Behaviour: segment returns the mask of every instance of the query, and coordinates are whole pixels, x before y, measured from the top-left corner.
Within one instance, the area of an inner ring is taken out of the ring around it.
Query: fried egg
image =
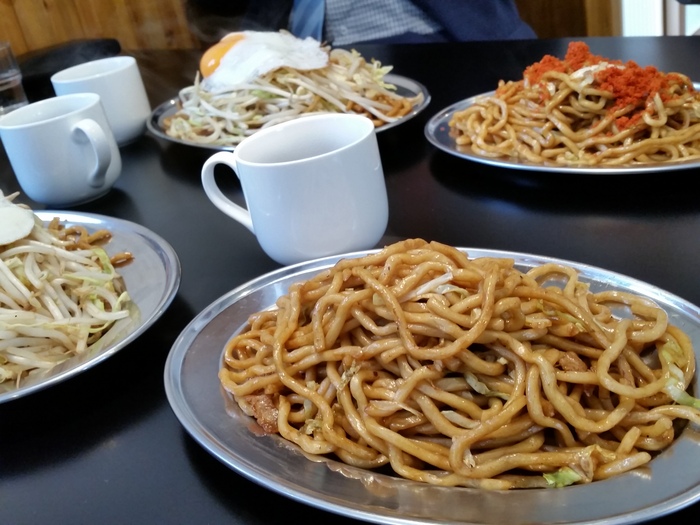
[[[310,37],[300,39],[288,33],[276,32],[243,31],[228,34],[204,53],[200,61],[200,71],[203,77],[202,86],[205,90],[215,93],[231,90],[250,82],[256,78],[281,67],[286,67],[302,70],[318,69],[327,66],[329,56],[327,50],[322,48],[320,42]]]
[[[0,190],[0,249],[4,245],[10,244],[22,239],[30,234],[35,224],[34,215],[30,209],[19,206],[15,204],[8,198],[4,196],[2,190]]]

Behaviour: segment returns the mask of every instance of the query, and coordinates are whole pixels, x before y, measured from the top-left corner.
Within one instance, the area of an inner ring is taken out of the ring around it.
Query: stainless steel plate
[[[116,343],[109,345],[95,353],[69,359],[53,368],[42,378],[32,380],[19,388],[0,393],[0,403],[19,398],[61,382],[85,371],[119,351],[137,338],[163,314],[175,296],[180,284],[180,263],[174,250],[165,240],[143,226],[123,220],[94,214],[65,211],[38,211],[34,213],[43,221],[49,221],[56,217],[68,225],[81,225],[92,231],[105,228],[112,233],[113,237],[105,247],[108,253],[112,254],[129,250],[134,256],[134,261],[118,269],[125,281],[126,287],[139,312],[139,317],[129,333]]]
[[[397,94],[406,97],[413,97],[423,93],[423,101],[414,107],[410,113],[394,122],[386,124],[376,129],[377,132],[385,131],[406,122],[424,110],[430,102],[430,95],[426,88],[418,82],[402,76],[391,74],[387,74],[384,78],[387,83],[395,85]],[[178,111],[178,99],[171,99],[164,102],[155,109],[147,121],[147,128],[158,137],[176,143],[207,149],[233,151],[236,147],[197,143],[172,137],[166,134],[165,130],[164,119],[173,115]]]
[[[674,444],[645,467],[608,480],[564,488],[511,491],[484,491],[475,489],[439,487],[395,478],[347,466],[333,460],[310,458],[277,436],[260,436],[251,431],[252,423],[220,387],[217,374],[222,364],[224,346],[233,335],[245,326],[249,314],[273,305],[292,283],[310,278],[322,269],[333,265],[340,257],[330,257],[281,269],[258,278],[231,291],[211,304],[186,327],[173,346],[166,362],[164,377],[166,393],[173,410],[184,427],[206,450],[230,468],[269,489],[303,503],[331,512],[370,522],[386,524],[607,524],[635,523],[670,513],[690,504],[700,497],[700,431],[689,425]],[[513,257],[522,270],[549,262],[560,262],[579,269],[583,280],[590,282],[592,291],[619,289],[650,297],[669,312],[671,322],[685,330],[700,349],[700,309],[680,298],[651,285],[599,268],[545,257],[492,250],[466,249],[471,257]],[[696,376],[693,387],[697,393],[700,379]]]
[[[424,133],[429,142],[439,149],[455,156],[480,163],[498,167],[540,172],[550,172],[595,175],[619,175],[674,171],[700,167],[700,160],[693,160],[670,163],[660,163],[644,165],[600,166],[582,167],[538,164],[517,160],[484,156],[473,152],[469,148],[458,146],[449,134],[449,122],[454,114],[473,105],[476,99],[480,97],[494,95],[494,90],[462,100],[445,108],[432,117],[425,126]]]

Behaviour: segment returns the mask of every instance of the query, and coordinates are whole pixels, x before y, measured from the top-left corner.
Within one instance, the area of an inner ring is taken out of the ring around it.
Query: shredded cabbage
[[[198,73],[193,84],[181,90],[179,94],[179,109],[175,114],[165,119],[163,126],[166,135],[189,142],[228,146],[235,145],[259,129],[304,115],[327,112],[350,112],[364,114],[373,119],[378,126],[396,121],[424,99],[422,92],[410,99],[397,94],[395,86],[386,82],[384,78],[392,69],[375,60],[367,61],[355,50],[333,49],[329,51],[329,65],[323,68],[304,71],[283,67],[269,72],[246,84],[225,92],[208,92],[202,84]],[[406,109],[397,112],[398,106]]]
[[[35,215],[34,227],[29,235],[12,243],[0,247],[0,391],[7,391],[17,387],[29,378],[38,377],[55,366],[73,357],[94,352],[122,337],[133,325],[138,316],[138,311],[124,287],[123,281],[103,248],[92,245],[86,248],[74,246],[74,241],[60,237],[59,230],[48,229]]]
[[[543,474],[548,486],[555,488],[560,488],[574,484],[583,479],[583,476],[582,476],[570,467],[562,467],[562,468],[552,473],[547,473]]]

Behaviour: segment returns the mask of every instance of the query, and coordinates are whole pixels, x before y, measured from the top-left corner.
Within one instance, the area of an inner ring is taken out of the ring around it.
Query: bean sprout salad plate
[[[388,73],[383,79],[389,84],[395,86],[397,95],[417,100],[408,113],[390,122],[386,123],[376,128],[376,132],[383,132],[405,123],[423,111],[429,104],[431,97],[426,87],[416,81],[403,76]],[[153,111],[147,122],[148,129],[153,135],[170,142],[214,150],[226,150],[231,151],[235,149],[235,144],[221,144],[195,141],[185,138],[173,137],[166,132],[166,121],[178,112],[180,102],[176,97],[162,103]]]
[[[75,227],[88,233],[108,232],[111,238],[98,250],[103,266],[108,263],[103,258],[127,252],[131,259],[125,264],[117,266],[114,270],[124,290],[118,297],[129,304],[124,316],[106,307],[104,312],[95,314],[107,318],[112,314],[118,320],[93,343],[89,338],[87,346],[80,351],[67,354],[67,359],[58,357],[55,364],[48,362],[43,368],[29,370],[28,374],[0,383],[0,403],[11,401],[68,379],[103,361],[135,340],[163,314],[176,294],[180,281],[180,264],[176,254],[167,241],[145,227],[125,220],[93,214],[64,211],[36,211],[35,217],[44,224],[55,222],[66,228]],[[61,291],[53,287],[59,295],[54,299],[41,300],[43,309],[55,310],[56,330],[67,323],[76,327],[73,331],[80,331],[80,319],[60,315],[63,310],[75,307],[67,298],[61,299]],[[21,351],[21,337],[13,335],[13,325],[11,321],[0,326],[3,336],[0,343],[17,344]],[[94,279],[86,273],[80,278],[80,269],[67,263],[67,279],[79,278],[86,288]],[[90,307],[97,310],[109,300],[108,291],[98,300],[90,299]],[[52,328],[43,324],[23,338],[38,337]],[[10,259],[2,261],[5,267],[13,266],[19,259],[10,253],[15,245],[4,252]],[[20,307],[15,317],[32,314]],[[10,308],[3,307],[3,311],[12,313]],[[42,243],[32,240],[37,246]],[[69,320],[61,323],[60,318]],[[77,259],[83,255],[78,252]]]

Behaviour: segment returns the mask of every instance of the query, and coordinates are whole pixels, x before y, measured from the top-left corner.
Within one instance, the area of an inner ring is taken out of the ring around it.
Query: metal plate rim
[[[430,104],[431,96],[426,87],[418,81],[399,75],[389,73],[383,78],[387,83],[396,85],[398,93],[407,96],[416,96],[423,93],[423,101],[413,108],[411,112],[398,120],[376,128],[376,132],[380,133],[405,123],[423,111]],[[169,136],[164,130],[162,120],[176,112],[177,108],[178,98],[172,98],[161,103],[151,114],[146,123],[149,131],[156,136],[167,141],[189,146],[216,151],[235,151],[235,145],[227,146],[195,143]]]
[[[479,98],[493,95],[495,90],[475,95],[454,103],[442,109],[429,119],[424,128],[424,135],[431,144],[440,150],[456,157],[486,165],[530,172],[557,173],[562,173],[584,175],[628,175],[686,170],[700,167],[700,160],[683,161],[674,163],[641,165],[604,166],[600,167],[543,165],[508,159],[489,157],[468,151],[458,149],[454,141],[449,135],[449,122],[455,112],[463,110],[471,106]],[[696,89],[700,89],[700,84],[695,83]]]
[[[116,353],[138,338],[145,331],[167,310],[179,288],[181,277],[181,266],[177,255],[171,245],[160,236],[143,226],[126,220],[97,214],[62,210],[43,210],[34,212],[41,220],[47,222],[56,217],[64,223],[84,225],[89,229],[108,228],[117,238],[113,237],[109,243],[120,242],[119,233],[123,232],[143,240],[143,247],[150,252],[147,257],[162,261],[162,273],[157,277],[160,281],[156,293],[148,296],[149,303],[153,303],[149,311],[144,311],[134,297],[134,301],[139,310],[140,316],[134,329],[123,338],[83,360],[73,359],[58,365],[43,378],[23,387],[0,393],[0,403],[8,402],[34,393],[69,379],[88,370]],[[124,278],[130,295],[138,297],[138,291],[133,288],[139,281],[134,278],[139,270],[139,255],[145,257],[146,253],[134,253],[133,268],[127,265],[119,269]]]
[[[484,515],[471,519],[450,521],[430,514],[402,514],[401,509],[359,504],[354,500],[327,496],[306,486],[303,471],[284,479],[280,478],[279,469],[274,472],[261,467],[260,460],[233,450],[219,439],[221,431],[234,429],[233,420],[220,422],[221,426],[202,424],[201,415],[190,403],[183,389],[189,379],[183,371],[185,366],[194,367],[202,363],[186,362],[190,358],[196,361],[202,358],[189,355],[192,345],[201,336],[212,342],[209,327],[238,303],[262,288],[315,272],[330,266],[342,257],[358,257],[370,252],[356,252],[339,256],[332,256],[279,269],[252,280],[226,293],[203,310],[181,333],[168,354],[164,372],[166,395],[174,413],[188,433],[208,452],[230,468],[262,486],[302,503],[341,515],[370,522],[409,525],[444,523],[481,525],[499,523]],[[512,257],[520,264],[527,266],[551,262],[569,265],[589,274],[613,278],[615,286],[644,292],[654,300],[662,298],[675,306],[678,315],[693,319],[696,338],[700,338],[700,308],[675,295],[642,281],[593,266],[561,259],[509,251],[460,248],[473,257]],[[538,523],[605,525],[641,522],[680,510],[700,498],[700,475],[696,470],[687,483],[660,503],[640,507],[631,512],[616,512],[600,517],[556,520],[538,519]],[[513,506],[521,509],[516,516],[507,516],[512,525],[532,523],[521,506],[526,494],[533,495],[534,491],[481,491],[474,489],[431,487],[425,491],[439,494],[446,490],[458,491],[476,498],[490,509]],[[651,482],[636,473],[628,473],[609,480],[561,489],[538,489],[549,498],[580,492],[581,496],[593,492],[600,499],[612,490],[621,490],[629,484],[640,484],[648,490]],[[660,459],[669,464],[673,463],[675,455],[689,446],[696,453],[700,447],[700,432],[689,425],[673,445],[652,462],[655,468],[661,465]],[[221,347],[211,349],[206,366],[216,371],[221,363],[224,340]],[[252,439],[267,440],[257,444],[264,454],[274,454],[279,447],[268,437]],[[324,466],[334,480],[347,478]],[[367,490],[367,480],[353,482],[362,490]],[[398,484],[418,486],[424,485],[399,479]],[[218,402],[223,406],[225,398],[217,387]],[[693,385],[697,392],[700,379],[696,376]],[[316,465],[329,462],[314,463],[313,472],[318,475]],[[250,433],[247,429],[237,428],[237,432]],[[585,505],[584,513],[592,509],[592,505]],[[683,463],[687,467],[688,455],[684,455]],[[302,462],[313,463],[305,457],[301,457]],[[296,469],[302,464],[293,459]],[[659,472],[668,470],[666,464]],[[498,501],[495,506],[488,501]]]

